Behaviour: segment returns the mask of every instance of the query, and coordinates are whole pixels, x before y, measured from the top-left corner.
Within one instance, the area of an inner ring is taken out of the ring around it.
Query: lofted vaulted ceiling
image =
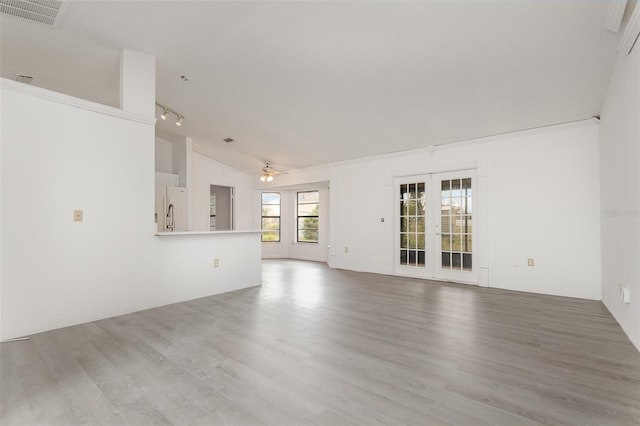
[[[280,171],[367,156],[407,150],[588,118],[599,114],[616,58],[616,48],[620,35],[604,29],[608,0],[579,1],[572,0],[452,1],[327,1],[290,2],[252,1],[70,1],[56,28],[1,15],[1,76],[12,80],[16,74],[33,75],[35,85],[117,107],[120,49],[128,48],[154,54],[157,59],[157,100],[187,117],[179,133],[193,138],[196,150],[247,173],[257,173],[267,160]],[[166,134],[177,132],[171,123],[158,121],[159,132]],[[236,142],[223,142],[229,136]]]

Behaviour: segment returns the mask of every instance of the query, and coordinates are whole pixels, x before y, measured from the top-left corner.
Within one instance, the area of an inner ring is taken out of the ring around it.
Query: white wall
[[[193,230],[202,231],[209,230],[209,203],[210,185],[217,185],[234,187],[235,205],[235,230],[260,229],[254,226],[254,190],[251,176],[209,158],[192,150],[192,187],[191,192],[192,200],[191,221]]]
[[[170,173],[175,174],[173,167],[173,143],[164,139],[156,137],[155,140],[155,171],[165,173]]]
[[[484,221],[485,233],[474,243],[482,245],[481,267],[488,269],[488,286],[515,290],[600,300],[600,219],[598,145],[598,126],[590,121],[577,124],[519,133],[449,146],[437,147],[434,156],[425,150],[342,163],[333,165],[331,171],[331,227],[329,263],[331,267],[387,274],[393,274],[393,224],[394,204],[392,183],[394,176],[477,168],[485,194],[474,193],[484,199],[480,211],[484,215],[473,219]],[[527,258],[535,258],[535,267],[526,267]],[[344,253],[344,246],[349,246],[349,253]]]
[[[190,138],[184,137],[175,137],[172,141],[155,136],[155,171],[165,173],[175,174],[179,176],[178,186],[189,188],[189,171],[191,166],[190,161],[190,157],[192,149]]]
[[[640,46],[637,45],[630,55],[620,55],[614,71],[601,116],[600,133],[600,154],[602,221],[602,299],[609,310],[620,324],[636,347],[640,349]],[[619,296],[619,285],[629,288],[631,293],[631,304],[624,304]]]
[[[189,171],[190,163],[189,158],[192,151],[191,143],[188,137],[181,140],[179,140],[172,143],[172,167],[173,173],[178,174],[179,178],[179,186],[189,188]]]
[[[120,108],[125,111],[144,115],[150,117],[154,115],[155,108],[156,70],[156,59],[154,55],[128,49],[123,49],[121,53],[120,62]]]
[[[1,100],[1,245],[0,274],[1,340],[259,284],[261,279],[259,234],[154,237],[154,118],[137,115],[2,79]],[[72,222],[74,208],[84,210],[84,222]],[[212,268],[212,258],[220,258],[220,268]]]

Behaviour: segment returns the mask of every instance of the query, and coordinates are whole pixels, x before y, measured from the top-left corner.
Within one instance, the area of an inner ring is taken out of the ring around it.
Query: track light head
[[[180,127],[181,126],[182,126],[184,120],[184,116],[178,112],[172,109],[165,105],[158,102],[155,103],[157,107],[161,108],[162,112],[161,111],[160,118],[163,120],[165,120],[172,114],[176,116],[176,120],[175,124]]]

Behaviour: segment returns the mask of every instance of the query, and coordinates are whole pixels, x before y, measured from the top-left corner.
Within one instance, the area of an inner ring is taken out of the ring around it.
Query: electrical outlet
[[[349,248],[346,246],[345,245],[344,252],[347,253],[349,252]]]
[[[528,258],[527,263],[529,267],[533,267],[534,265],[534,258]]]
[[[214,268],[218,268],[220,266],[219,263],[219,259],[217,258],[215,258],[213,262],[213,264]]]
[[[74,210],[74,213],[73,220],[77,222],[82,222],[83,220],[83,210]]]

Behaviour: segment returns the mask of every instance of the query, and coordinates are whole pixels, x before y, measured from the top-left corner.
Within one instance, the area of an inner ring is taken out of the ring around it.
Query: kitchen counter
[[[259,234],[263,231],[259,230],[233,230],[229,231],[192,231],[170,232],[158,232],[153,235],[160,237],[169,236],[177,236],[200,235],[214,235],[237,234],[248,234],[255,233]]]

